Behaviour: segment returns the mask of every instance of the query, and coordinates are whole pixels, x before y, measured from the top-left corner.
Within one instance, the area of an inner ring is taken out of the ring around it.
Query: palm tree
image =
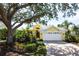
[[[67,21],[66,19],[62,24],[58,24],[58,27],[62,27],[66,29],[67,30],[69,30],[69,26],[73,24],[72,23]]]

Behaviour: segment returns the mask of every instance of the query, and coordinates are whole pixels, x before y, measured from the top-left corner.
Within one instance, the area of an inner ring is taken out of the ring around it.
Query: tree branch
[[[8,27],[9,25],[7,18],[7,14],[6,16],[5,11],[3,4],[0,4],[0,17],[2,22]]]
[[[29,3],[27,4],[26,4],[19,6],[15,6],[15,8],[13,8],[13,10],[10,15],[11,19],[15,13],[20,9],[25,8],[27,6],[31,6],[33,4]]]
[[[19,3],[14,3],[10,5],[10,3],[8,7],[9,7],[7,11],[7,17],[11,19],[12,9],[11,11],[12,7],[14,11],[15,9],[18,4]]]
[[[12,26],[13,27],[17,22],[17,21],[13,23]]]
[[[45,15],[47,13],[42,13],[38,15],[36,15],[28,19],[24,19],[26,20],[19,22],[21,23],[16,26],[16,28],[15,26],[13,30],[15,30],[16,29],[22,25],[24,24],[22,23],[28,23],[32,22],[32,19],[36,20],[36,19],[41,17]]]
[[[11,9],[12,8],[18,5],[18,3],[14,3],[12,4],[11,2],[11,5],[9,4],[8,12],[6,13],[10,13]]]

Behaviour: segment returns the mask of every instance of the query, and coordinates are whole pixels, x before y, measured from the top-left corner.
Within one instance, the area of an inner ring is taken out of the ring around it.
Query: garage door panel
[[[46,40],[62,40],[61,34],[57,33],[59,34],[55,33],[57,34],[53,33],[46,33],[43,35],[43,39]]]

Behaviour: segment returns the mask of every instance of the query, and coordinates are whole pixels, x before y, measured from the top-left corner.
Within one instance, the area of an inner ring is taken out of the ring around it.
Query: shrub
[[[31,41],[30,40],[30,39],[29,35],[28,35],[26,30],[16,30],[15,35],[16,41],[22,43]]]
[[[26,48],[26,52],[31,53],[35,52],[37,48],[35,43],[29,43],[24,47]]]
[[[0,39],[2,40],[6,40],[7,38],[7,29],[3,28],[5,29],[0,29]]]
[[[43,39],[39,39],[38,41],[43,41]]]
[[[79,38],[78,31],[74,30],[76,31],[72,30],[74,31],[68,30],[69,31],[65,32],[65,41],[67,42],[69,42],[73,43],[71,42],[75,43],[79,43]]]
[[[20,43],[16,42],[15,45],[14,49],[15,47],[15,51],[19,52],[20,53],[26,52],[25,51],[25,45],[22,43]]]
[[[40,56],[46,55],[47,53],[46,47],[45,46],[43,42],[37,43],[39,44],[31,42],[29,44],[29,42],[26,44],[16,42],[15,47],[16,47],[16,51],[20,53],[33,53],[33,55]]]
[[[44,46],[44,42],[42,41],[37,41],[36,45],[37,43],[37,46]]]
[[[76,38],[76,43],[79,43],[79,36],[75,36]]]
[[[26,32],[22,30],[16,30],[15,37],[19,39],[25,36],[26,34]]]
[[[30,41],[35,43],[36,41],[36,39],[33,33],[29,30],[16,30],[15,34],[15,38],[16,38],[18,42],[30,42]]]
[[[44,46],[38,46],[37,50],[34,54],[34,55],[39,56],[45,56],[47,53],[46,47]]]
[[[68,42],[75,42],[76,41],[75,37],[71,35],[67,35],[66,37],[65,35],[65,41]]]
[[[79,37],[76,35],[72,35],[69,33],[68,35],[66,32],[65,39],[66,42],[71,42],[78,43],[79,41]]]

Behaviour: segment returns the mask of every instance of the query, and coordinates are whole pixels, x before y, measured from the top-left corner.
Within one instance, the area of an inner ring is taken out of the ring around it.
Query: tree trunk
[[[9,51],[13,51],[14,42],[13,38],[13,34],[12,29],[8,29],[8,33],[7,40],[7,50]]]
[[[7,40],[7,44],[12,44],[13,42],[13,34],[11,29],[9,30],[8,31],[8,35]]]

